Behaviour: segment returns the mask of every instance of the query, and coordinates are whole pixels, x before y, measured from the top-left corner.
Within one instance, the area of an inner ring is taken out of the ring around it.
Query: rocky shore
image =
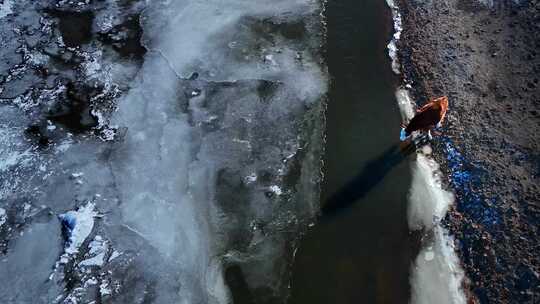
[[[466,288],[471,303],[538,303],[540,299],[540,265],[538,233],[540,218],[540,135],[540,54],[540,4],[536,1],[480,1],[476,0],[414,1],[400,0],[399,5],[403,22],[403,32],[398,47],[403,76],[406,82],[412,86],[411,92],[420,106],[430,97],[448,95],[450,102],[450,110],[443,135],[435,140],[435,155],[446,177],[447,185],[456,195],[456,203],[445,220],[445,224],[456,239],[457,249],[467,276]]]

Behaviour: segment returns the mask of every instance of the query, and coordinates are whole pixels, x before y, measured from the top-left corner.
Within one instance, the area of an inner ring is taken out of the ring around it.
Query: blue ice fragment
[[[65,229],[69,231],[70,233],[75,227],[77,218],[73,212],[67,212],[67,213],[59,215],[60,220]]]
[[[76,225],[77,219],[76,214],[72,211],[65,213],[58,216],[62,225],[62,230],[64,238],[65,236],[66,246],[70,246],[72,242],[73,229],[74,230]]]
[[[400,135],[400,140],[402,141],[406,140],[407,136],[406,135],[405,128],[401,128]]]

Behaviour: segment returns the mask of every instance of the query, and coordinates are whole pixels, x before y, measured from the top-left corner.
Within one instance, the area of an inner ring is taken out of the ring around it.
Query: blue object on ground
[[[405,128],[401,128],[400,135],[400,140],[402,141],[406,140],[407,137],[405,132]]]

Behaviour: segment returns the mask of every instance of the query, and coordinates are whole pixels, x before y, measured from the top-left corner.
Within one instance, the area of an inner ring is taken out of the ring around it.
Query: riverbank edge
[[[495,119],[486,111],[466,111],[474,106],[473,98],[477,100],[501,97],[500,86],[518,100],[516,108],[527,104],[527,98],[531,98],[531,115],[537,115],[538,101],[533,102],[534,92],[528,92],[514,82],[505,83],[507,71],[496,64],[469,66],[471,62],[463,58],[478,56],[478,51],[461,48],[471,41],[468,33],[454,23],[448,23],[444,16],[449,14],[449,20],[462,18],[466,20],[476,13],[482,14],[482,20],[470,30],[481,46],[491,34],[503,41],[503,35],[509,31],[516,34],[526,33],[527,22],[523,21],[524,25],[505,22],[508,15],[514,14],[527,16],[530,7],[511,9],[502,6],[487,8],[469,1],[458,1],[453,4],[417,4],[404,0],[399,0],[398,4],[404,25],[401,38],[398,42],[398,55],[405,83],[409,83],[412,96],[419,106],[435,95],[449,95],[451,104],[445,132],[434,144],[433,156],[441,166],[444,186],[455,191],[456,202],[449,211],[443,223],[458,242],[456,250],[468,279],[463,283],[470,303],[509,303],[515,301],[527,303],[540,297],[538,281],[539,266],[538,258],[532,255],[538,248],[535,230],[539,220],[538,205],[538,193],[534,194],[536,186],[528,186],[528,180],[536,181],[538,177],[527,162],[534,163],[534,148],[539,141],[530,142],[531,149],[523,148],[518,144],[532,140],[525,134],[509,142],[529,160],[522,163],[504,162],[504,157],[498,158],[489,153],[476,153],[483,144],[496,146],[502,154],[506,152],[505,138],[500,138],[490,133],[489,127],[507,127],[510,120],[510,128],[528,127],[533,132],[537,127],[530,120],[516,121],[516,117],[504,111],[502,105],[495,109]],[[529,49],[521,38],[517,44],[524,49],[506,50],[500,47],[494,52],[487,51],[482,56],[494,58],[501,53],[508,52],[510,61],[516,65],[525,78],[534,79],[534,72],[539,65],[532,65],[527,60],[538,63],[534,50],[525,56],[514,55]],[[487,81],[473,77],[494,71],[499,82],[495,89],[485,85]],[[455,74],[455,66],[474,71],[474,75],[466,80],[467,73]],[[455,84],[469,84],[474,88],[464,90]],[[526,85],[530,88],[536,87],[537,81]],[[492,63],[491,59],[480,63]],[[498,30],[492,23],[502,27]],[[493,149],[490,153],[497,153],[497,149]],[[507,191],[507,187],[511,187],[513,191]],[[485,90],[475,88],[484,86]],[[450,45],[450,50],[444,47]]]
[[[410,279],[411,291],[410,303],[466,303],[469,297],[465,286],[466,278],[456,251],[456,244],[455,239],[444,222],[448,211],[454,203],[454,194],[448,187],[443,186],[442,173],[436,158],[432,154],[433,148],[428,144],[416,153],[415,160],[411,162],[412,176],[412,183],[408,198],[408,216],[409,229],[420,237],[419,242],[421,247],[411,266],[411,275]],[[409,121],[414,115],[415,110],[419,105],[411,98],[412,82],[403,76],[399,45],[403,30],[403,21],[399,6],[392,0],[387,0],[387,5],[392,14],[393,28],[393,34],[387,46],[393,72],[398,76],[399,80],[395,95],[403,121]]]

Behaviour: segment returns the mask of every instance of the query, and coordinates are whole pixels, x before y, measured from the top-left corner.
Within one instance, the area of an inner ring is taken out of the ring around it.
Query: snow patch
[[[439,165],[432,159],[423,154],[419,153],[416,160],[413,164],[413,175],[410,193],[411,203],[409,206],[408,215],[409,226],[411,230],[420,230],[423,228],[430,230],[441,221],[454,199],[452,193],[446,191],[441,188],[441,183],[439,173]]]
[[[280,187],[276,185],[273,185],[269,187],[270,191],[272,191],[274,193],[279,196],[280,195],[283,193],[281,188]]]
[[[85,280],[84,287],[87,288],[89,286],[96,285],[98,282],[96,278],[92,277],[91,278],[86,281]]]
[[[1,19],[13,13],[13,1],[11,0],[3,0],[2,4],[1,2],[0,5],[0,19]]]
[[[67,239],[65,253],[70,254],[74,254],[78,252],[79,248],[92,231],[94,224],[94,219],[97,215],[94,203],[89,203],[85,206],[81,207],[76,211],[69,211],[66,213],[59,215],[62,224],[67,234]]]
[[[415,108],[416,106],[414,102],[410,96],[409,91],[404,88],[398,88],[395,94],[396,99],[400,110],[401,115],[403,120],[411,120],[415,113]]]
[[[402,18],[399,9],[393,0],[386,0],[387,4],[391,9],[393,18],[394,32],[393,36],[390,42],[387,46],[389,53],[389,55],[392,61],[392,69],[396,74],[400,74],[400,65],[398,57],[398,52],[397,43],[401,36],[402,30]]]
[[[464,278],[464,273],[460,267],[460,263],[455,253],[454,243],[441,226],[437,225],[434,229],[433,247],[423,248],[416,260],[411,279],[413,283],[411,303],[417,304],[446,303],[458,304],[463,303],[467,303],[465,296],[461,289],[461,285]]]
[[[112,291],[107,280],[103,280],[99,287],[100,288],[100,292],[101,296],[111,295],[112,293]]]
[[[31,150],[30,148],[22,152],[12,151],[8,151],[0,150],[0,155],[2,158],[0,161],[0,172],[3,172],[16,165],[20,165],[23,166],[27,164],[31,160],[32,156]]]
[[[108,260],[108,262],[110,262],[122,254],[122,253],[115,250],[114,250],[110,256]]]
[[[109,246],[107,242],[103,240],[101,236],[96,236],[89,245],[90,249],[88,253],[92,257],[87,259],[80,262],[79,265],[84,266],[103,266],[105,259]]]
[[[75,172],[77,173],[73,173],[70,175],[74,178],[78,178],[83,176],[85,174],[81,172]]]

